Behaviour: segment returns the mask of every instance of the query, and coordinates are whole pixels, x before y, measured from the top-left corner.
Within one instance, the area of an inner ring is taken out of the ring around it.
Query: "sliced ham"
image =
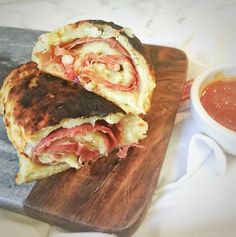
[[[80,160],[84,161],[88,161],[92,160],[100,155],[99,151],[97,150],[90,150],[83,145],[84,144],[78,143],[78,148],[76,153],[79,158],[80,156]]]
[[[75,140],[74,137],[79,134],[80,136],[89,132],[100,132],[102,138],[103,138],[107,148],[107,152],[109,152],[117,146],[118,142],[118,135],[116,139],[116,134],[117,130],[114,128],[114,135],[111,128],[105,126],[100,124],[96,124],[93,126],[90,124],[84,124],[71,128],[60,128],[52,132],[39,143],[35,148],[33,152],[33,159],[38,161],[38,157],[45,152],[48,152],[54,154],[60,153],[61,154],[75,154],[82,160],[90,160],[99,156],[99,151],[91,148],[82,143]]]
[[[105,64],[107,68],[113,71],[119,71],[121,67],[120,63],[121,64],[124,61],[128,61],[128,60],[125,56],[119,55],[107,55],[103,54],[99,55],[94,53],[90,53],[88,54],[87,54],[81,63],[81,67],[86,67],[91,65],[97,63]]]
[[[91,37],[85,37],[83,38],[77,39],[69,43],[61,45],[61,47],[65,48],[67,50],[72,50],[74,47],[79,46],[83,44],[90,43],[98,41],[103,41],[108,43],[112,48],[116,48],[120,53],[128,57],[130,57],[129,53],[128,52],[115,38],[111,38]]]
[[[120,158],[125,158],[127,156],[128,150],[132,147],[136,147],[143,148],[143,146],[139,145],[134,143],[134,144],[129,145],[119,148],[118,153],[117,151],[117,156]]]
[[[94,53],[91,53],[86,55],[81,64],[81,67],[86,69],[83,69],[79,76],[80,80],[84,80],[86,82],[91,81],[95,81],[96,83],[100,83],[109,88],[110,88],[123,91],[129,91],[135,89],[137,86],[138,80],[136,71],[131,66],[131,72],[130,70],[131,78],[132,78],[127,85],[122,85],[117,83],[113,83],[109,81],[104,79],[101,75],[98,75],[94,72],[88,69],[85,68],[87,67],[93,64],[98,63],[105,64],[107,68],[113,71],[119,71],[121,67],[121,63],[125,61],[130,61],[130,59],[124,56],[120,55],[98,55]]]
[[[42,52],[39,56],[43,62],[47,65],[52,62],[57,63],[63,66],[65,72],[65,76],[70,80],[77,82],[85,82],[94,81],[97,83],[103,84],[106,87],[122,91],[130,91],[136,89],[138,85],[138,74],[136,69],[127,50],[117,41],[113,38],[105,38],[98,37],[94,38],[90,37],[84,37],[86,38],[77,39],[69,43],[51,46],[50,50],[46,52]],[[104,54],[98,55],[94,53],[90,53],[86,55],[84,59],[82,60],[78,75],[75,71],[74,66],[75,61],[75,57],[73,53],[73,49],[84,44],[91,43],[97,41],[103,41],[109,44],[112,48],[116,48],[122,55],[110,55]],[[109,69],[116,72],[120,70],[122,66],[122,62],[128,62],[130,66],[130,74],[131,76],[129,81],[126,85],[122,85],[118,83],[113,83],[107,80],[100,75],[98,75],[91,71],[87,67],[93,64],[98,63],[102,63]]]
[[[79,142],[65,143],[61,143],[60,145],[60,140],[57,141],[57,144],[52,143],[49,147],[45,148],[45,151],[48,152],[52,153],[52,155],[55,154],[54,158],[60,158],[64,154],[68,153],[69,154],[75,154],[83,161],[89,161],[99,156],[99,154],[100,154],[98,150],[91,150],[87,147],[81,143]],[[59,154],[60,154],[60,156],[56,155]]]
[[[78,143],[74,142],[73,143],[63,144],[59,144],[55,145],[51,144],[49,147],[45,148],[46,153],[47,152],[60,153],[60,152],[64,153],[66,151],[68,153],[76,153],[78,149]]]

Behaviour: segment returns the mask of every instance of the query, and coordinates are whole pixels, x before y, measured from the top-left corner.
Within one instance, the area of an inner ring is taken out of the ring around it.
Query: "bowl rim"
[[[190,96],[191,102],[199,116],[206,121],[207,124],[215,129],[221,133],[225,133],[226,132],[231,136],[236,137],[236,131],[234,131],[224,126],[212,118],[207,112],[203,106],[200,100],[200,90],[202,85],[206,78],[212,75],[213,77],[216,73],[220,72],[225,73],[229,70],[231,70],[235,72],[235,77],[236,75],[236,64],[226,64],[224,65],[216,65],[212,67],[210,67],[202,71],[193,81],[190,92]]]

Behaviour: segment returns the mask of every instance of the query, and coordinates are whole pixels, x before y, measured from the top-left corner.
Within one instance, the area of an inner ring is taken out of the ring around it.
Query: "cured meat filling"
[[[86,38],[77,39],[65,44],[51,45],[49,50],[45,52],[38,52],[37,55],[45,65],[52,63],[57,63],[63,71],[67,79],[83,84],[85,84],[92,81],[98,84],[101,84],[108,88],[121,91],[131,91],[137,89],[139,80],[137,71],[127,50],[117,41],[113,38],[109,38],[105,39],[100,37],[95,38],[89,37],[84,37]]]

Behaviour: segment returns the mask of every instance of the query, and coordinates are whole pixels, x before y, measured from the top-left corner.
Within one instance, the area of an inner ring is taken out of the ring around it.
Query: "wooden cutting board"
[[[145,147],[143,149],[135,148],[129,151],[127,159],[118,160],[113,153],[107,158],[102,158],[92,165],[84,168],[79,171],[72,169],[60,174],[52,176],[35,183],[23,200],[23,213],[37,219],[75,231],[97,231],[114,233],[120,236],[129,236],[138,228],[150,204],[154,190],[155,190],[175,118],[180,101],[183,85],[186,77],[187,65],[187,59],[185,54],[178,49],[158,46],[145,45],[145,48],[151,59],[157,74],[157,86],[154,93],[151,110],[144,118],[149,124],[149,129],[147,138],[140,143]],[[8,209],[15,210],[8,205]]]

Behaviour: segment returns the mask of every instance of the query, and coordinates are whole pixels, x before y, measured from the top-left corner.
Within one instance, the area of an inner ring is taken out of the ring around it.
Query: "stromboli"
[[[33,50],[32,58],[38,65],[39,69],[46,72],[64,79],[79,82],[85,89],[93,92],[111,101],[123,109],[125,112],[137,114],[146,113],[150,108],[152,92],[155,86],[155,75],[150,62],[145,53],[143,46],[139,40],[127,29],[110,22],[91,20],[84,20],[76,23],[67,25],[52,32],[41,35]]]
[[[17,183],[21,183],[43,178],[50,175],[69,169],[70,167],[79,168],[85,163],[96,160],[99,156],[105,156],[115,148],[120,148],[118,155],[121,157],[125,156],[127,149],[130,145],[134,145],[144,138],[147,130],[147,123],[136,115],[127,114],[117,106],[103,98],[93,93],[86,90],[70,81],[62,80],[59,78],[39,71],[35,63],[29,62],[14,69],[5,80],[0,92],[0,110],[4,117],[4,121],[9,138],[15,147],[18,153],[20,166],[16,181]],[[121,147],[125,147],[123,151]]]

